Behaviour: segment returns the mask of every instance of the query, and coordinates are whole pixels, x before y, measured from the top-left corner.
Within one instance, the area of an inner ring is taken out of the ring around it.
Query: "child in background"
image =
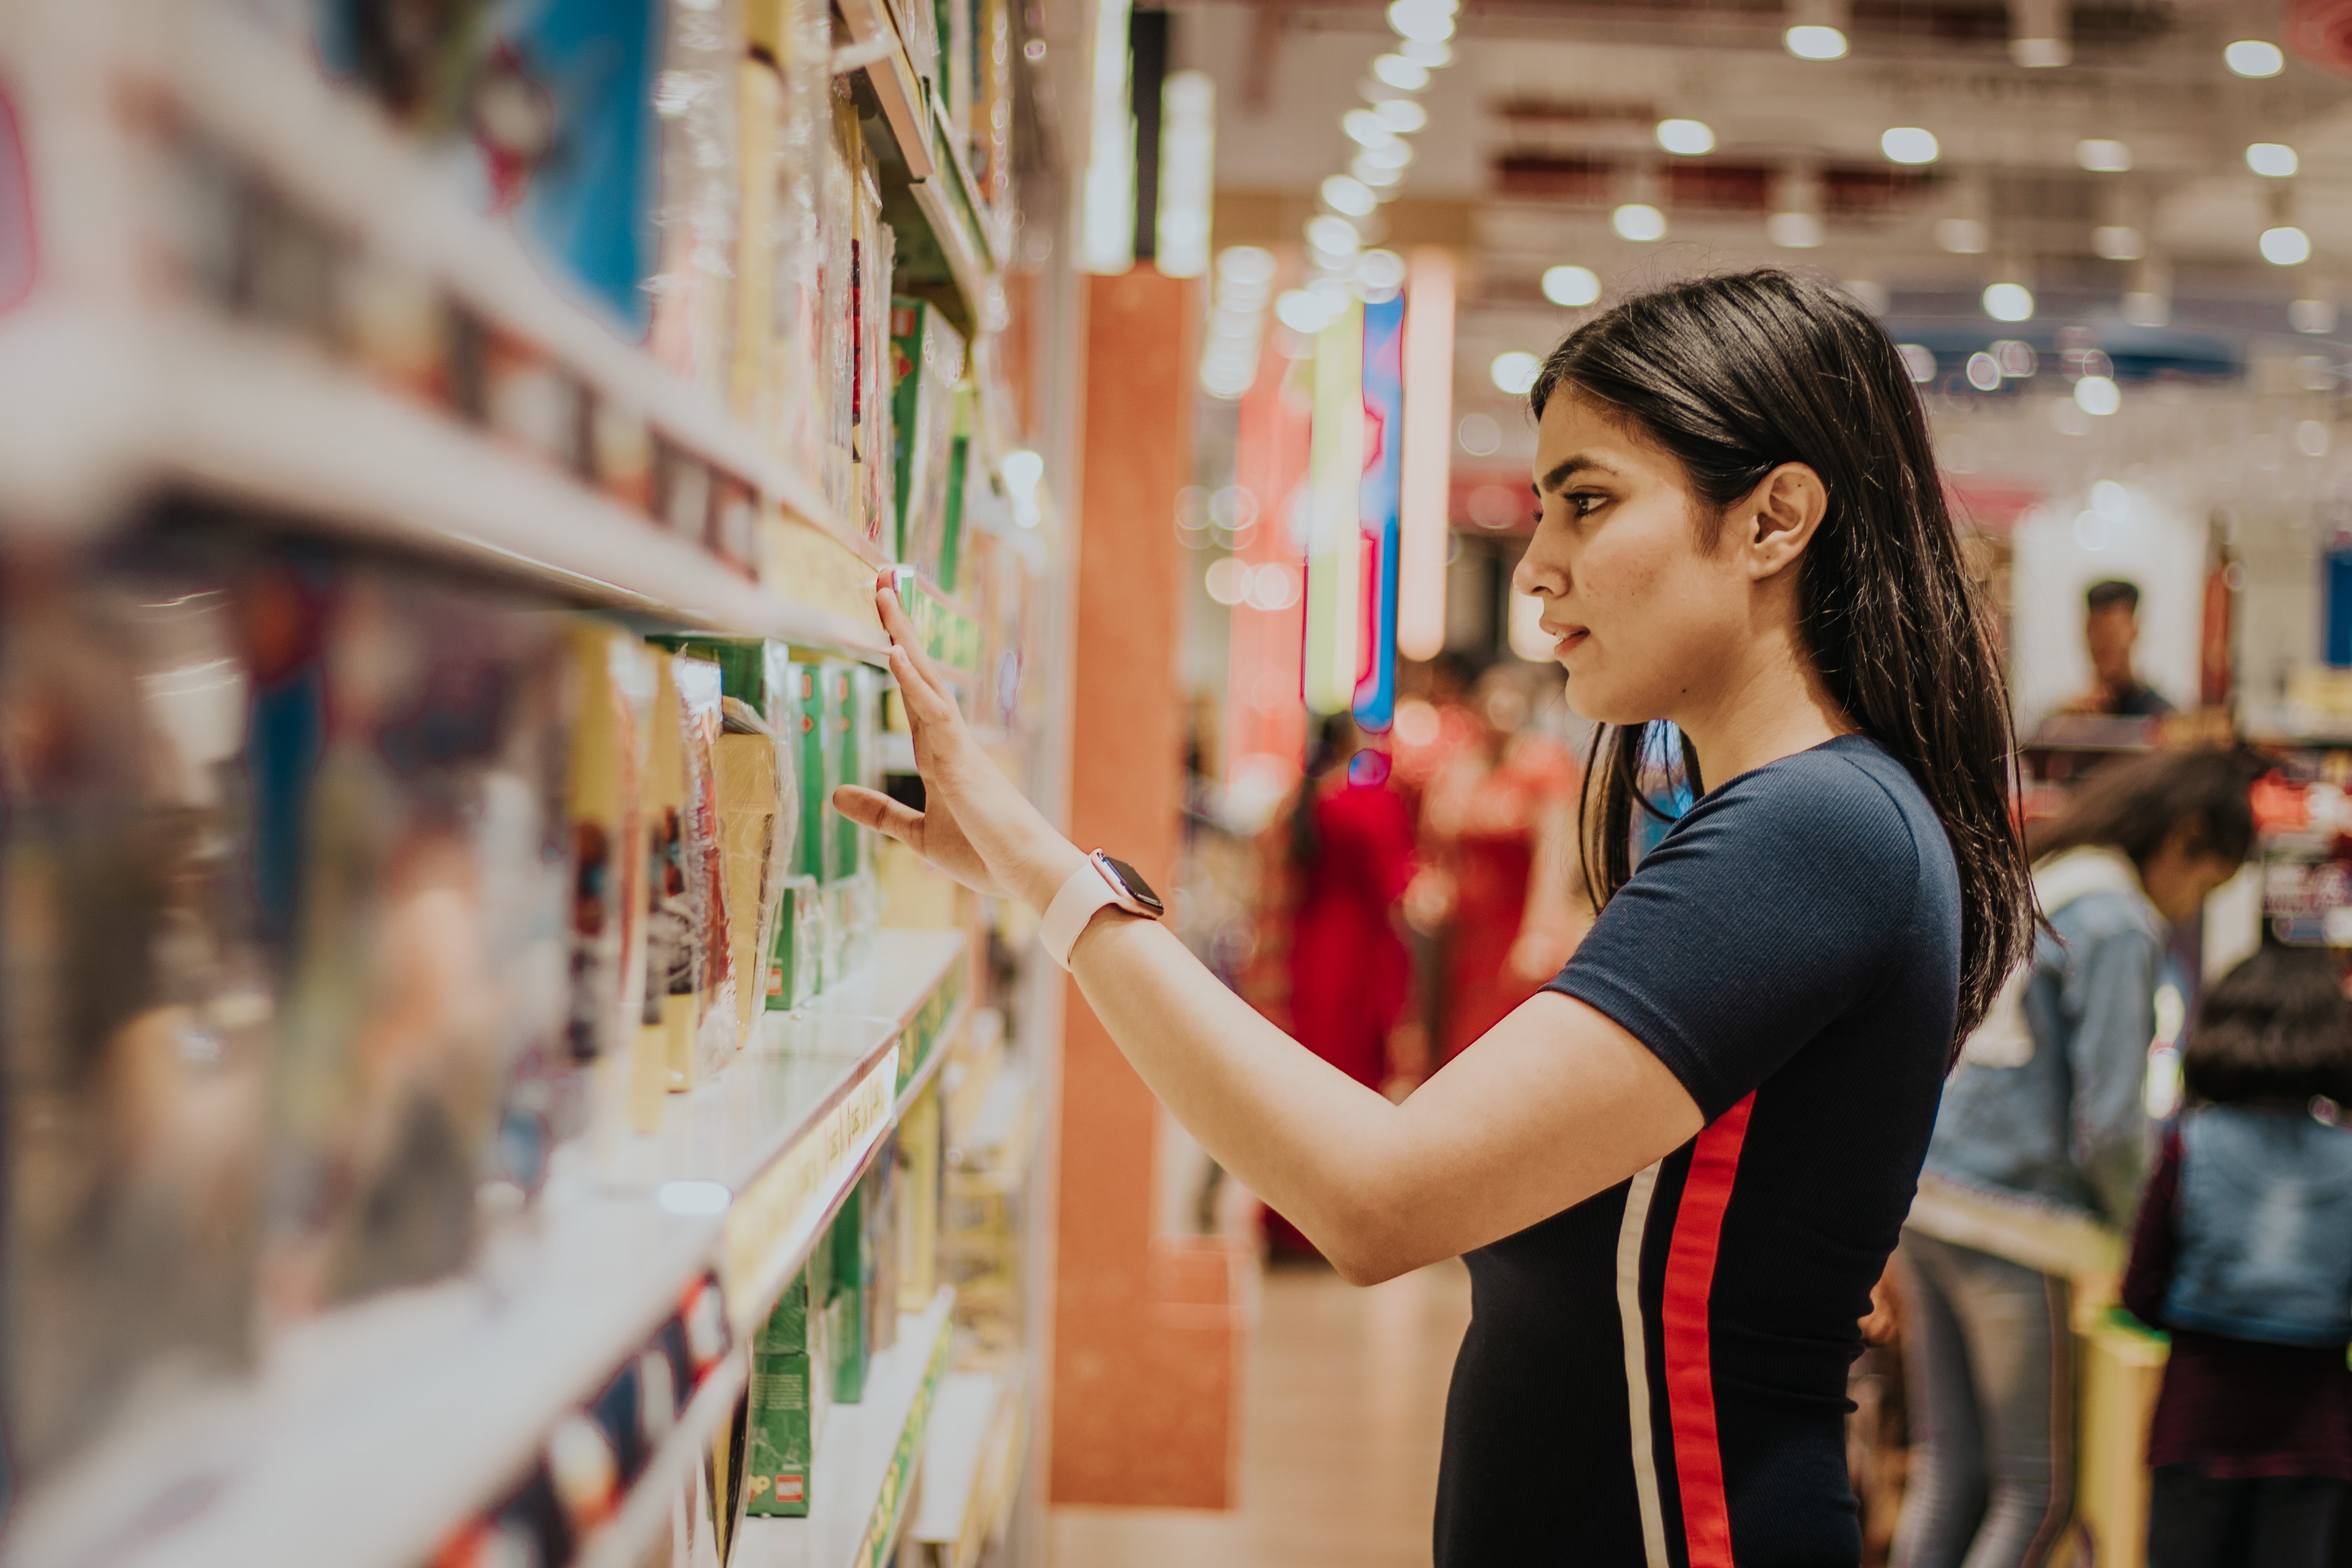
[[[2233,970],[2206,997],[2182,1063],[2191,1108],[2166,1135],[2141,1204],[2122,1299],[2132,1312],[2171,1331],[2172,1348],[2150,1433],[2149,1568],[2249,1563],[2284,1568],[2330,1563],[2336,1521],[2352,1472],[2352,1131],[2336,1125],[2335,1105],[2352,1103],[2352,1012],[2336,961],[2326,952],[2268,947]]]

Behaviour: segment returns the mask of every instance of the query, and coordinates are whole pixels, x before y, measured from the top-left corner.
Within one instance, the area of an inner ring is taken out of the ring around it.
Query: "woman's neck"
[[[1762,639],[1712,692],[1674,720],[1698,756],[1702,778],[1710,789],[1754,770],[1861,728],[1828,691],[1810,657],[1801,650],[1791,630]]]

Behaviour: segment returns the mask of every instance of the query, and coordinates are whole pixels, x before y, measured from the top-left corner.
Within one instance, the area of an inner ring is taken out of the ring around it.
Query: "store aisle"
[[[1380,1568],[1427,1564],[1444,1398],[1455,1352],[1469,1317],[1469,1280],[1460,1263],[1449,1261],[1368,1289],[1355,1289],[1321,1267],[1274,1268],[1263,1280],[1260,1317],[1253,1336],[1240,1506],[1234,1512],[1110,1509],[1057,1509],[1054,1534],[1054,1568],[1189,1568],[1208,1562],[1233,1568]]]

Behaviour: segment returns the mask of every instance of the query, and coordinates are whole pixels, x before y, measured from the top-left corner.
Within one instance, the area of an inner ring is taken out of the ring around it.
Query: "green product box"
[[[853,1192],[831,1227],[825,1246],[830,1254],[826,1331],[831,1390],[837,1404],[856,1404],[862,1401],[873,1346],[868,1333],[871,1268],[869,1227],[872,1215],[873,1173],[871,1170]]]
[[[829,721],[834,730],[835,772],[828,781],[827,795],[835,784],[870,785],[878,714],[878,684],[872,670],[862,665],[841,662],[823,666]],[[827,885],[851,880],[866,868],[871,857],[866,831],[835,811],[829,818],[835,842],[829,849]]]
[[[746,1436],[747,1456],[746,1513],[764,1517],[805,1517],[808,1512],[809,1473],[814,1458],[814,1388],[809,1331],[810,1282],[807,1270],[795,1276],[756,1335],[752,1348]]]
[[[950,444],[941,544],[934,579],[943,593],[957,593],[964,537],[967,486],[971,483],[976,447],[974,434],[977,424],[977,393],[967,385],[958,390],[955,407],[954,432]],[[978,481],[987,483],[984,473]]]
[[[800,831],[793,868],[796,874],[824,883],[835,879],[831,860],[835,843],[826,828],[831,790],[839,780],[837,760],[838,731],[827,719],[827,696],[822,664],[802,661],[792,666],[796,713],[791,726],[801,741],[795,761],[802,782]]]
[[[824,893],[814,880],[797,876],[787,880],[782,888],[775,941],[766,976],[766,1007],[772,1011],[790,1011],[807,1004],[820,990],[824,937]]]

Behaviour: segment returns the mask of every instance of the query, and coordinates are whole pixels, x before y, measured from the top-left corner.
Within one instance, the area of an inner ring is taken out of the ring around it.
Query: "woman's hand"
[[[924,654],[887,576],[877,585],[877,607],[892,645],[888,660],[911,731],[917,766],[925,784],[926,808],[919,812],[877,792],[851,784],[835,789],[832,804],[846,818],[905,842],[938,868],[978,892],[1015,897],[1041,911],[1086,857],[1052,827],[983,752],[958,710],[937,667]]]

